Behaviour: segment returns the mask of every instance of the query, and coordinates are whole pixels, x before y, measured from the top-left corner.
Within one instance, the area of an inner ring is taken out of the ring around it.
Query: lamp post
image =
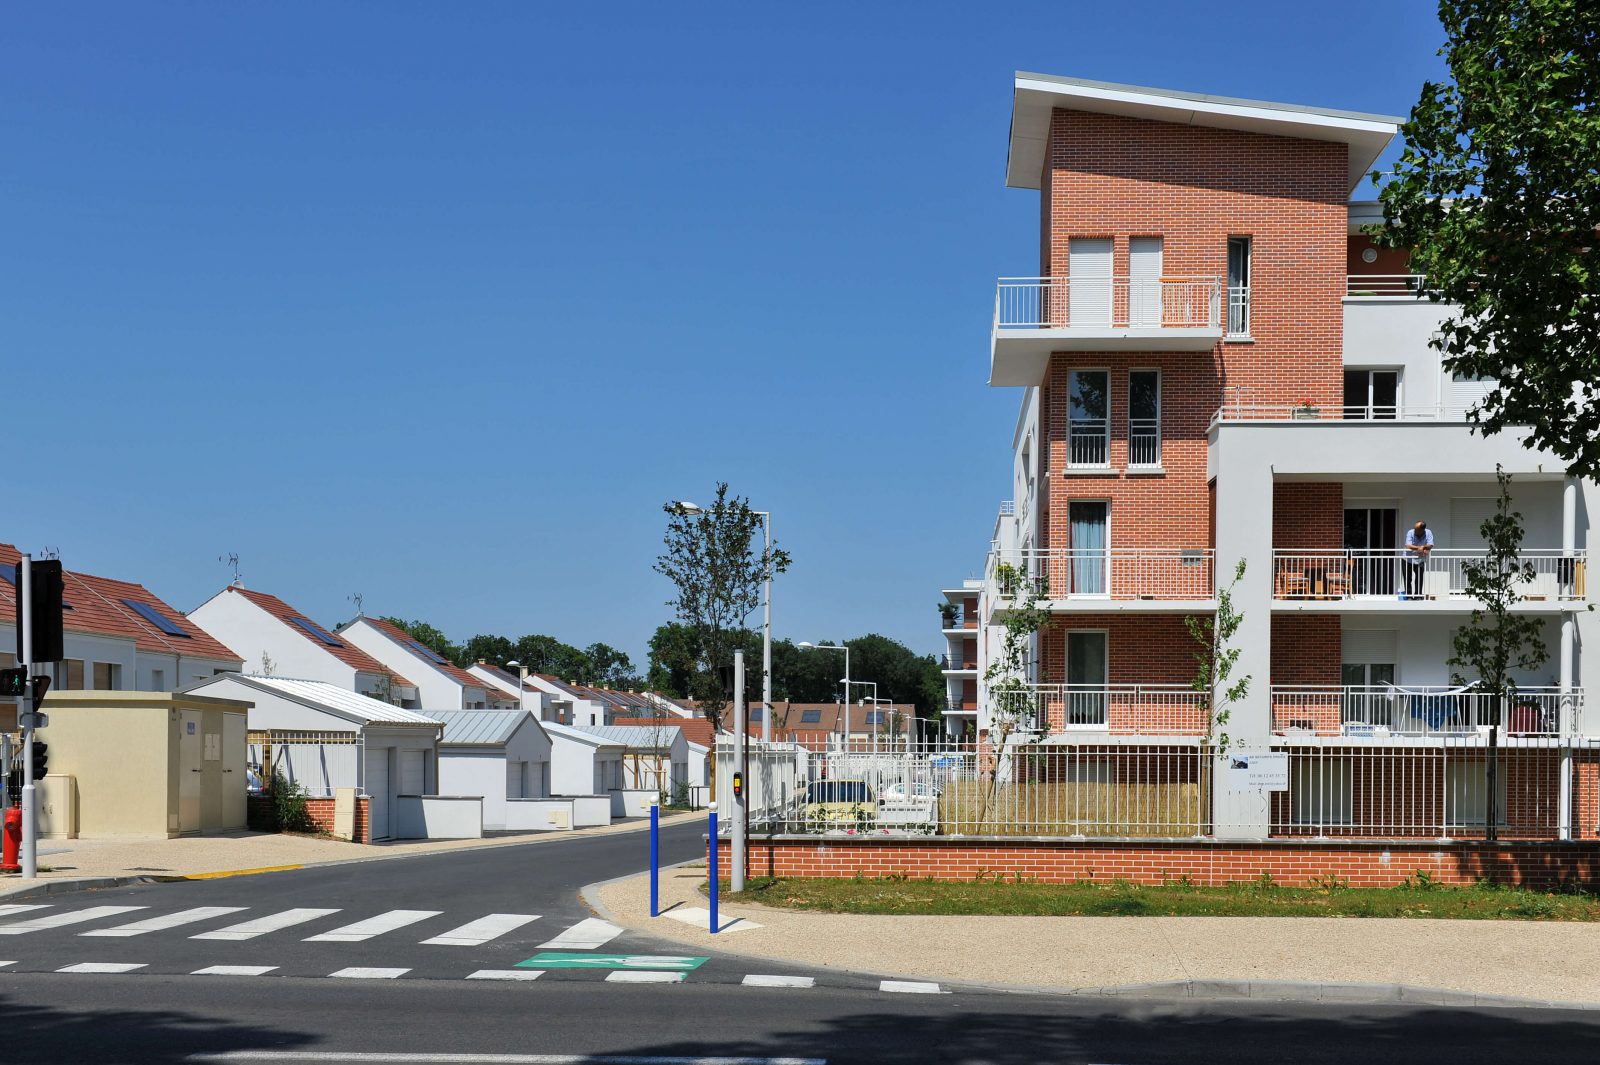
[[[843,736],[847,747],[849,733],[850,711],[850,650],[847,645],[818,644],[807,641],[803,641],[796,645],[799,650],[843,650],[845,657],[845,666],[843,682],[845,689],[843,705]]]
[[[516,668],[518,672],[518,690],[517,694],[518,702],[518,709],[525,709],[525,696],[527,684],[528,669],[516,660],[511,660],[505,663],[506,668]]]
[[[772,738],[772,644],[771,634],[772,580],[773,576],[771,514],[763,511],[749,511],[763,519],[764,546],[763,642],[762,729],[762,742],[770,742]],[[695,515],[704,513],[703,508],[689,501],[675,501],[672,505],[684,514]]]

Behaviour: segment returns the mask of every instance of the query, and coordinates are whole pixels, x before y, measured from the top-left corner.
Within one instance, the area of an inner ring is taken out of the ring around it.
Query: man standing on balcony
[[[1423,590],[1423,580],[1425,569],[1425,563],[1434,545],[1434,538],[1425,521],[1418,521],[1407,533],[1405,538],[1404,581],[1406,598],[1421,598]]]

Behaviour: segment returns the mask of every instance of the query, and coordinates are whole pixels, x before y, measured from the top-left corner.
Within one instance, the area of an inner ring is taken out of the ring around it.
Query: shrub
[[[279,831],[298,832],[313,832],[316,827],[310,815],[305,788],[297,782],[291,782],[281,772],[275,773],[272,794],[275,819]]]

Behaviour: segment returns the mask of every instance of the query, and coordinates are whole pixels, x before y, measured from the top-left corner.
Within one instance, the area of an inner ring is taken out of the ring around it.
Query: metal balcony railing
[[[1222,284],[1216,277],[1167,277],[1144,279],[1121,277],[1040,277],[1036,278],[1000,278],[997,284],[995,330],[1041,328],[1045,329],[1220,328]]]
[[[1248,337],[1250,332],[1251,291],[1249,286],[1234,286],[1228,288],[1228,308],[1226,332],[1229,336]]]
[[[1426,291],[1425,286],[1426,276],[1421,274],[1348,274],[1346,296],[1362,297],[1418,295]]]
[[[1274,685],[1271,690],[1274,730],[1285,734],[1302,733],[1354,737],[1393,735],[1439,735],[1476,732],[1489,727],[1494,721],[1494,699],[1490,693],[1443,686],[1304,686]],[[1504,736],[1540,736],[1568,734],[1574,729],[1583,699],[1582,689],[1563,690],[1553,686],[1530,686],[1505,693],[1500,706]]]
[[[976,650],[970,653],[954,654],[945,653],[939,656],[940,665],[941,669],[950,671],[959,670],[973,670],[977,669]]]
[[[1057,600],[1076,598],[1124,600],[1151,599],[1205,600],[1214,597],[1214,551],[1209,548],[1106,548],[1098,549],[1047,549],[1025,552],[996,552],[989,557],[987,571],[991,595],[1009,599],[1024,590],[1028,581],[1042,598]]]
[[[1320,551],[1274,550],[1273,597],[1279,600],[1337,600],[1398,597],[1419,600],[1467,600],[1467,564],[1485,559],[1483,550],[1434,548],[1427,557],[1414,562],[1403,549],[1345,549]],[[1586,597],[1586,550],[1523,549],[1519,563],[1532,567],[1532,580],[1518,581],[1520,594],[1529,601],[1576,601]]]
[[[986,693],[991,720],[1010,720],[1020,730],[1043,732],[1084,729],[1132,734],[1201,735],[1204,731],[1203,695],[1188,686],[1167,684],[1121,685],[1032,684],[1013,689],[993,688]]]
[[[1128,467],[1158,467],[1161,463],[1160,419],[1148,419],[1130,418],[1128,433]]]
[[[1308,421],[1328,423],[1384,421],[1466,423],[1468,407],[1459,405],[1346,406],[1340,403],[1325,404],[1307,401],[1288,404],[1261,404],[1229,403],[1221,407],[1213,416],[1212,425],[1229,422],[1289,421],[1297,422]]]
[[[1087,419],[1075,418],[1070,421],[1068,432],[1068,464],[1072,467],[1106,467],[1109,463],[1109,427],[1107,419]]]

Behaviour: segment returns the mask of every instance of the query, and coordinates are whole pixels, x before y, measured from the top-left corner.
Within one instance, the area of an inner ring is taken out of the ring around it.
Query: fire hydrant
[[[18,873],[22,870],[18,861],[22,838],[22,810],[16,806],[5,810],[3,827],[0,831],[0,873]]]

